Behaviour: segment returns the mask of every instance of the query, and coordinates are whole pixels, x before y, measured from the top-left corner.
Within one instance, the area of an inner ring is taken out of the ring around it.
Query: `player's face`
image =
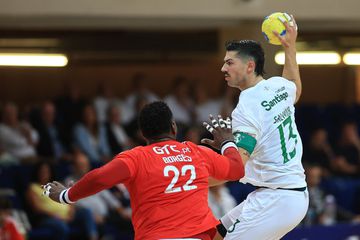
[[[241,88],[245,81],[248,67],[246,62],[242,59],[240,58],[236,55],[237,51],[227,51],[224,60],[224,64],[221,69],[221,70],[225,75],[225,79],[230,87]]]

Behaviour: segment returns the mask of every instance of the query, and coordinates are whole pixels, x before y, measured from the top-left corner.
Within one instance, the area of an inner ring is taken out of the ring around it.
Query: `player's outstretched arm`
[[[300,97],[302,90],[302,86],[300,74],[298,65],[296,59],[296,49],[297,29],[297,25],[295,19],[291,14],[291,20],[288,22],[285,21],[285,19],[279,18],[283,23],[286,29],[286,33],[284,36],[280,36],[276,31],[274,33],[280,41],[284,49],[285,57],[285,62],[282,76],[287,79],[294,82],[296,85],[297,90],[296,91],[296,97],[295,104]]]
[[[111,161],[105,165],[99,168],[93,170],[89,172],[70,188],[65,187],[61,183],[54,181],[43,186],[44,191],[44,195],[49,197],[56,202],[68,204],[72,203],[80,199],[87,197],[103,190],[111,187],[119,183],[126,181],[130,176],[130,171],[128,167],[124,162],[116,158]]]

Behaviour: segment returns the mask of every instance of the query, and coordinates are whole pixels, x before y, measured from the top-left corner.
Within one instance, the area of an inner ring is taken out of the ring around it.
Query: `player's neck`
[[[173,135],[168,134],[166,135],[161,135],[155,138],[149,139],[147,140],[148,144],[148,145],[159,142],[167,141],[172,140],[176,140],[176,137]]]
[[[240,90],[243,91],[254,86],[260,82],[262,79],[263,81],[263,76],[260,75],[258,76],[249,77],[244,85],[240,87]]]

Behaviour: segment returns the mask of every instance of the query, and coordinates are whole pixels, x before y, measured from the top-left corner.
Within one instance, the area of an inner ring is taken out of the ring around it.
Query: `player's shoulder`
[[[115,157],[116,158],[120,158],[125,156],[127,157],[131,157],[135,158],[144,152],[145,148],[144,146],[138,146],[131,149],[127,150],[126,150],[117,154]]]
[[[296,86],[294,82],[281,76],[275,76],[268,78],[266,81],[266,83],[274,85],[284,85],[292,88]]]

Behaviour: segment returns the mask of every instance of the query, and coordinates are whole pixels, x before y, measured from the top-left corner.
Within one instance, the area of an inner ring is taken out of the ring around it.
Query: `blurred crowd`
[[[202,125],[202,121],[208,121],[208,114],[230,116],[237,102],[239,92],[231,88],[224,87],[217,97],[211,97],[201,84],[193,83],[182,77],[177,77],[174,81],[168,95],[161,97],[150,90],[146,75],[139,73],[132,78],[132,91],[122,98],[115,95],[112,86],[100,83],[97,95],[89,99],[83,97],[80,86],[69,84],[63,95],[39,103],[19,106],[14,102],[2,102],[0,106],[1,112],[0,135],[0,210],[0,235],[6,230],[4,220],[13,218],[21,234],[28,234],[29,239],[47,238],[48,230],[56,233],[52,239],[68,239],[68,235],[74,239],[81,234],[89,239],[132,239],[132,233],[130,199],[124,186],[120,184],[115,187],[79,201],[73,207],[57,204],[42,196],[41,185],[51,180],[57,180],[67,184],[76,181],[89,171],[106,163],[120,152],[145,143],[137,125],[137,114],[144,104],[157,100],[164,100],[172,110],[179,129],[178,140],[188,140],[199,144],[201,138],[208,136]],[[331,225],[340,222],[360,222],[360,139],[358,125],[360,119],[357,115],[357,106],[334,106],[322,108],[315,106],[305,106],[299,105],[297,113],[297,123],[303,138],[304,150],[303,158],[310,196],[310,208],[303,222],[304,225]],[[220,217],[241,201],[244,194],[236,194],[242,189],[249,190],[239,183],[218,186],[209,189],[209,204],[216,217]],[[9,198],[13,206],[8,205]]]

